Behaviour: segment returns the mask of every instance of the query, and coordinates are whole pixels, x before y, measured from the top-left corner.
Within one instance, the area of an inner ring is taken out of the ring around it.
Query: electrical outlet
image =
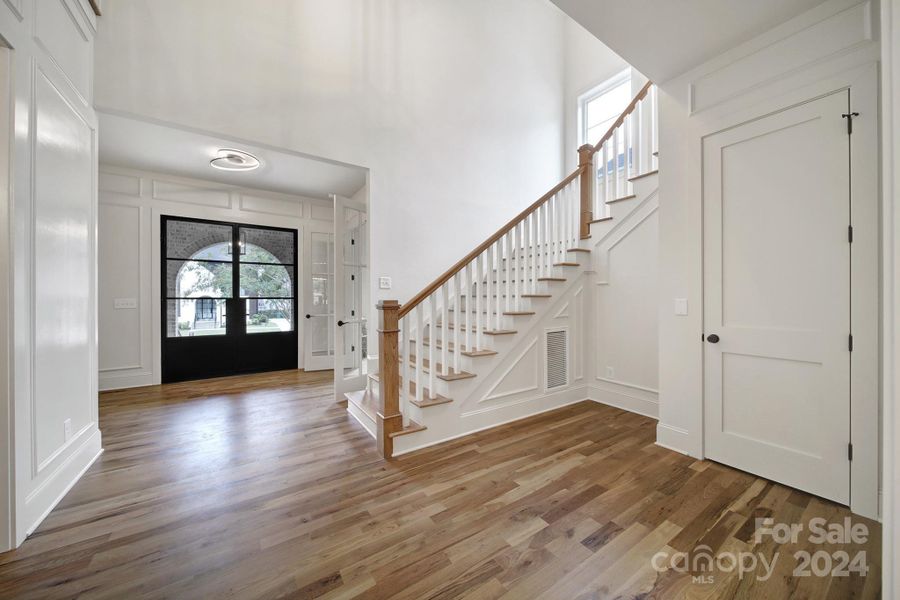
[[[379,277],[379,289],[385,289],[383,290],[391,289],[392,285],[392,279],[389,277]]]
[[[67,442],[72,436],[72,426],[71,419],[66,419],[64,422],[64,438]]]
[[[615,371],[614,367],[610,366],[606,366],[606,377],[609,379],[613,379],[615,376]]]

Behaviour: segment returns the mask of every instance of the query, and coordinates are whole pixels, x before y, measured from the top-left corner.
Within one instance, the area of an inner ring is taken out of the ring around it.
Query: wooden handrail
[[[401,307],[398,315],[401,319],[415,307],[437,290],[453,276],[460,271],[489,247],[534,211],[564,188],[582,173],[588,165],[582,165],[527,208],[520,213],[500,229],[454,265]]]
[[[605,142],[609,140],[613,135],[616,129],[623,124],[626,117],[633,112],[639,102],[646,96],[653,84],[651,80],[647,82],[627,106],[621,114],[611,126],[601,139],[594,145],[594,153],[600,150]]]

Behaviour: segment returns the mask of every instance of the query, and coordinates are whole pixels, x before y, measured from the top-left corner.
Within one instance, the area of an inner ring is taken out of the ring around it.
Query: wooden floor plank
[[[333,397],[332,374],[289,371],[102,393],[99,418],[106,451],[21,548],[0,556],[0,599],[273,598],[565,598],[877,598],[880,590],[879,524],[852,515],[871,532],[868,543],[812,546],[805,539],[785,544],[755,539],[756,519],[768,517],[780,523],[806,523],[815,516],[838,522],[851,514],[843,507],[718,464],[698,461],[656,446],[654,420],[591,402],[583,402],[387,461],[378,456],[371,438]],[[656,552],[695,552],[703,546],[714,552],[753,552],[780,557],[774,574],[767,582],[730,572],[704,582],[692,579],[694,573],[655,568],[651,560]],[[869,555],[867,576],[794,578],[794,551],[865,551]]]

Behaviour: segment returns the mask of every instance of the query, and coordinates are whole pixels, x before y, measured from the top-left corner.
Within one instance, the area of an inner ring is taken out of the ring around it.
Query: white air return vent
[[[547,390],[564,387],[568,384],[568,329],[546,330],[546,386]]]

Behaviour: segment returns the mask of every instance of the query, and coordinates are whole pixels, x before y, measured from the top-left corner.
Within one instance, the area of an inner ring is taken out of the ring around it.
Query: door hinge
[[[351,245],[355,245],[355,239],[351,238]]]
[[[852,112],[848,113],[841,114],[843,118],[847,119],[847,131],[848,135],[852,134],[853,128],[853,118],[859,116],[859,112]]]
[[[853,460],[853,445],[852,443],[848,443],[848,460],[851,461]]]
[[[351,275],[351,281],[355,281],[355,275]]]
[[[701,334],[701,340],[702,342],[705,341],[705,334]]]
[[[851,333],[848,337],[848,347],[849,351],[853,352],[853,337]]]
[[[851,225],[849,226],[848,227],[848,241],[849,243],[853,243],[853,226]]]

